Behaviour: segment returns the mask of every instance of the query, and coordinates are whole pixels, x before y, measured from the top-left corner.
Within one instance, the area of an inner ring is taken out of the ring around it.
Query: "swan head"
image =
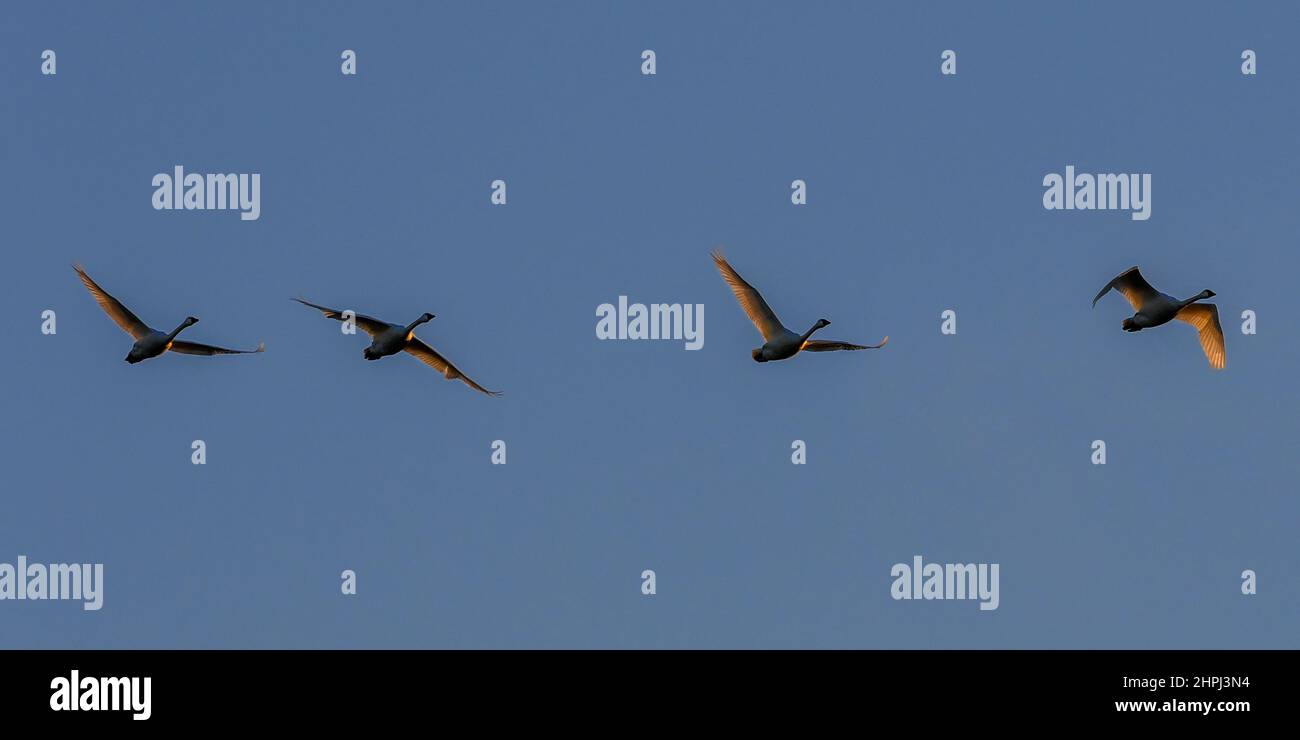
[[[437,317],[433,314],[428,312],[424,312],[419,319],[421,323],[427,322],[432,320]]]
[[[830,321],[824,318],[822,318],[817,321],[817,328],[823,328],[830,325]]]
[[[183,323],[186,326],[190,326],[199,322],[198,318],[192,316],[188,316]]]
[[[752,350],[751,355],[754,361],[761,363],[769,361],[763,356],[762,348],[757,348]]]

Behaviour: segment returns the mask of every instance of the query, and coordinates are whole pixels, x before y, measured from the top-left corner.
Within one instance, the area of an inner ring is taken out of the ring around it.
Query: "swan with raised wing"
[[[256,350],[236,350],[193,342],[183,341],[176,338],[181,331],[198,322],[197,318],[189,316],[168,334],[149,327],[119,301],[94,282],[79,264],[72,265],[81,281],[104,312],[121,328],[136,340],[124,360],[132,364],[158,356],[168,351],[184,354],[205,356],[254,353],[264,352],[264,344],[259,344]]]
[[[414,335],[416,327],[435,318],[433,314],[426,312],[408,325],[393,324],[365,315],[353,313],[346,315],[341,311],[312,303],[300,298],[293,298],[299,303],[322,312],[325,317],[340,321],[353,320],[357,326],[371,336],[373,342],[362,352],[365,360],[377,360],[383,357],[405,352],[438,371],[448,380],[459,379],[475,390],[494,397],[501,396],[500,392],[488,390],[464,374],[453,364],[430,346]]]
[[[757,290],[743,279],[727,261],[720,250],[713,250],[712,257],[715,265],[739,302],[742,308],[766,341],[763,346],[752,350],[751,355],[754,360],[760,363],[791,358],[802,351],[816,352],[875,349],[884,347],[888,341],[888,335],[877,345],[860,345],[838,341],[816,340],[810,339],[813,333],[829,325],[830,321],[824,318],[819,319],[804,334],[797,334],[784,326]]]
[[[1153,288],[1141,274],[1136,265],[1112,279],[1093,299],[1093,307],[1109,291],[1114,289],[1126,298],[1136,312],[1132,317],[1123,320],[1122,329],[1130,333],[1162,325],[1177,318],[1197,329],[1202,349],[1212,369],[1221,370],[1226,366],[1226,354],[1223,334],[1216,304],[1198,303],[1217,294],[1207,289],[1185,300],[1176,299]]]

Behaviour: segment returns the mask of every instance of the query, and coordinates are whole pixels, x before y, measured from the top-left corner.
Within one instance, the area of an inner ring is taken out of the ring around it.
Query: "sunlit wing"
[[[1201,346],[1210,366],[1219,371],[1226,366],[1226,355],[1224,339],[1216,304],[1195,303],[1184,307],[1176,314],[1176,318],[1191,325],[1197,329]]]
[[[1141,311],[1143,304],[1150,298],[1158,295],[1157,291],[1149,284],[1141,274],[1138,267],[1134,266],[1114,278],[1097,294],[1092,303],[1094,307],[1100,298],[1113,288],[1127,299],[1135,311]]]
[[[888,341],[888,335],[881,342],[875,345],[858,345],[845,342],[822,340],[807,340],[802,347],[803,351],[818,352],[846,350],[856,350],[875,349],[884,347]]]
[[[234,354],[257,353],[264,352],[264,343],[260,343],[255,350],[242,350],[230,349],[179,340],[173,340],[167,348],[172,351],[184,354],[210,356],[215,355]]]
[[[425,364],[441,372],[447,380],[460,379],[474,389],[490,396],[497,397],[503,394],[499,392],[488,390],[472,380],[436,351],[417,337],[412,337],[405,348],[405,351],[411,354]]]
[[[372,337],[384,331],[392,327],[388,323],[372,317],[360,314],[354,314],[355,324]],[[344,321],[345,317],[341,311],[315,304],[299,298],[294,298],[295,301],[322,312],[326,318]]]
[[[729,264],[719,249],[711,254],[717,268],[744,310],[766,341],[781,334],[784,329],[778,318],[756,289],[746,282]]]
[[[80,279],[104,312],[121,328],[137,340],[151,332],[150,328],[146,325],[119,301],[105,291],[88,276],[80,264],[74,264],[73,268],[78,274]]]

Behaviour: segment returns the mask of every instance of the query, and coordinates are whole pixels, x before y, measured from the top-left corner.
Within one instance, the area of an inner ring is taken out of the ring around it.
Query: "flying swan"
[[[801,351],[815,352],[874,349],[884,347],[889,339],[887,335],[878,345],[858,345],[845,342],[816,340],[809,339],[813,333],[830,324],[827,319],[821,318],[801,336],[785,328],[757,290],[750,285],[733,269],[719,250],[713,250],[712,256],[713,261],[745,312],[764,338],[765,344],[760,348],[752,349],[753,360],[760,363],[791,358]]]
[[[454,365],[413,333],[416,327],[435,318],[433,314],[426,312],[407,326],[398,325],[360,314],[353,314],[354,323],[372,337],[372,343],[362,352],[366,360],[375,360],[404,351],[443,374],[447,380],[459,379],[472,388],[489,396],[498,397],[502,393],[486,389],[464,374]],[[346,317],[340,311],[306,301],[300,298],[293,298],[299,303],[322,312],[326,318],[344,321]]]
[[[135,341],[124,361],[133,364],[161,355],[168,350],[184,354],[207,356],[229,354],[259,353],[264,351],[264,343],[260,343],[256,350],[235,350],[175,339],[181,331],[198,322],[197,318],[189,316],[169,334],[153,329],[145,324],[119,301],[105,291],[89,277],[79,263],[72,265],[81,281],[107,315],[121,328],[133,337]]]
[[[1196,302],[1215,296],[1214,292],[1207,289],[1185,300],[1176,299],[1153,288],[1141,274],[1135,265],[1114,278],[1097,294],[1092,303],[1093,307],[1111,288],[1122,294],[1136,311],[1135,316],[1122,320],[1123,331],[1134,332],[1162,325],[1174,319],[1190,324],[1197,329],[1202,349],[1211,367],[1221,371],[1226,365],[1225,345],[1216,304]]]

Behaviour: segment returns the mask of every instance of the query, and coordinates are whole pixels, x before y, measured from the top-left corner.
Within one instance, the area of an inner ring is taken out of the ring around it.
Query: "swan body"
[[[1211,367],[1219,371],[1226,366],[1226,355],[1223,335],[1216,304],[1198,303],[1216,295],[1213,291],[1207,289],[1187,299],[1178,299],[1157,290],[1146,281],[1135,265],[1113,279],[1093,298],[1093,307],[1108,292],[1113,289],[1125,297],[1136,312],[1133,316],[1122,321],[1121,328],[1128,333],[1160,326],[1177,319],[1197,328],[1202,349]]]
[[[366,360],[377,360],[383,357],[394,355],[406,350],[411,345],[412,341],[417,341],[414,336],[414,328],[433,319],[434,315],[427,312],[408,326],[390,324],[373,335],[372,344],[362,351]]]
[[[888,335],[877,345],[859,345],[843,342],[810,339],[813,334],[831,323],[825,318],[817,320],[804,334],[797,334],[784,326],[757,290],[743,279],[731,266],[718,249],[711,254],[715,265],[748,316],[765,340],[763,346],[752,350],[751,356],[758,363],[788,359],[803,351],[815,352],[874,349],[884,347],[888,341]]]
[[[799,352],[808,348],[811,335],[818,330],[830,325],[830,321],[824,318],[819,320],[802,335],[797,334],[783,327],[779,332],[767,340],[762,347],[751,350],[752,357],[759,362],[777,361],[790,358]]]
[[[264,352],[264,344],[260,344],[256,350],[237,350],[178,340],[177,336],[180,332],[198,322],[197,318],[189,316],[169,334],[149,327],[119,301],[94,282],[79,264],[73,264],[74,268],[83,284],[108,316],[135,340],[131,349],[124,360],[131,364],[156,357],[168,351],[192,355],[209,356],[225,354],[242,354]]]
[[[357,326],[370,335],[372,342],[363,351],[363,357],[370,361],[405,352],[442,373],[447,380],[459,379],[475,390],[490,396],[497,397],[503,394],[485,388],[464,374],[454,365],[430,346],[415,336],[414,331],[420,325],[437,317],[427,312],[408,325],[393,324],[376,318],[360,314],[354,314],[353,318]],[[292,300],[322,312],[326,318],[343,321],[345,317],[341,311],[309,302],[299,297]]]

